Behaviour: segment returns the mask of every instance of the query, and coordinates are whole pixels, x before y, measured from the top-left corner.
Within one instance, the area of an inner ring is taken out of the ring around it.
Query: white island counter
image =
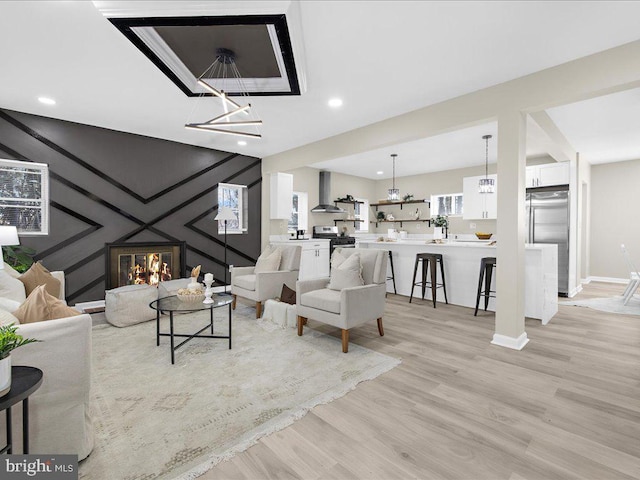
[[[437,244],[414,240],[400,240],[392,242],[383,242],[371,240],[360,240],[357,245],[362,248],[378,248],[392,251],[397,294],[410,296],[416,253],[439,253],[443,255],[448,299],[451,304],[475,308],[481,257],[497,257],[497,248],[488,242],[452,242]],[[557,267],[557,245],[527,244],[525,248],[525,316],[541,320],[545,325],[558,311],[557,301],[558,284]],[[495,311],[495,303],[503,295],[509,295],[513,292],[496,292],[497,299],[490,299],[488,310]],[[498,258],[497,266],[494,272],[491,290],[495,290],[495,279],[502,267]],[[440,287],[437,291],[437,301],[444,302],[444,291]],[[421,287],[415,287],[414,297],[421,298]],[[393,294],[393,282],[387,281],[387,291]],[[425,295],[425,299],[432,298],[429,288]],[[420,281],[421,273],[419,269],[416,281]],[[481,297],[480,308],[484,308],[484,301]],[[387,272],[390,276],[390,265]]]

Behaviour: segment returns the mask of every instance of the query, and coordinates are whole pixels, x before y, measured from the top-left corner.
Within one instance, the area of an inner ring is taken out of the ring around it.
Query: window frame
[[[447,193],[443,194],[431,195],[430,202],[430,214],[432,218],[439,215],[443,216],[454,217],[462,217],[464,212],[464,197],[463,193]],[[460,197],[462,202],[461,209],[460,213],[444,212],[440,212],[435,209],[438,208],[438,199],[442,197],[451,197],[451,205],[455,205],[455,198]]]
[[[353,198],[357,202],[363,202],[361,203],[354,203],[354,218],[357,220],[364,220],[361,222],[355,222],[355,233],[364,233],[369,232],[370,220],[370,203],[368,199],[362,198]]]
[[[23,198],[8,196],[4,197],[0,196],[0,224],[5,225],[13,225],[17,227],[19,235],[24,236],[40,236],[49,234],[50,202],[49,169],[47,164],[6,159],[0,159],[0,185],[4,186],[5,182],[2,177],[4,172],[9,173],[19,173],[28,170],[34,173],[30,174],[40,175],[40,179],[39,198]],[[24,230],[24,225],[14,225],[16,222],[10,215],[6,215],[8,220],[4,219],[5,215],[4,210],[20,208],[20,203],[24,204],[23,209],[39,209],[40,213],[39,229]],[[21,187],[7,179],[6,184],[12,184],[14,189]],[[37,204],[41,204],[39,206],[26,204]]]
[[[291,217],[288,221],[287,226],[288,233],[296,233],[298,229],[308,231],[308,192],[304,192],[294,191],[292,194],[292,198]],[[294,196],[298,197],[298,208],[297,212],[295,212],[293,208],[293,204]],[[294,213],[296,213],[298,217],[298,221],[295,228],[291,228],[293,227],[292,221]]]
[[[238,227],[230,227],[227,223],[227,234],[244,234],[248,233],[248,187],[245,185],[222,183],[218,183],[218,207],[225,206],[224,193],[227,190],[237,190],[238,206],[236,207],[229,207],[237,214],[238,220]],[[218,234],[225,234],[225,222],[218,222]]]

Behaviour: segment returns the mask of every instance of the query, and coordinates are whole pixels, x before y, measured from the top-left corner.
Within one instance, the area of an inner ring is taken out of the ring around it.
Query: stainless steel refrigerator
[[[527,221],[528,243],[549,244],[558,244],[558,295],[568,296],[569,258],[569,193],[568,188],[548,187],[547,188],[527,189],[526,206],[526,217]]]

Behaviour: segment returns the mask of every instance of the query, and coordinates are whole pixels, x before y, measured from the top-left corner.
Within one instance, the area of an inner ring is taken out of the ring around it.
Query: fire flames
[[[130,284],[143,284],[156,285],[161,281],[166,281],[171,280],[172,277],[170,268],[167,263],[162,261],[161,254],[155,253],[149,253],[151,254],[146,254],[142,266],[138,263],[132,267],[128,277]]]

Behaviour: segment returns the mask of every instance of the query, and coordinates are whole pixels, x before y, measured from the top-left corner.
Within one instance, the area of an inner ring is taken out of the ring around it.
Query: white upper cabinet
[[[540,187],[560,185],[564,185],[569,184],[569,179],[570,175],[569,170],[569,162],[563,162],[559,163],[555,163],[532,166],[526,167],[526,188],[536,187]]]
[[[495,193],[480,193],[478,189],[479,181],[485,176],[463,177],[463,219],[497,219],[497,198],[498,182],[496,173],[487,177],[495,180]]]
[[[279,172],[271,174],[270,191],[270,219],[290,219],[292,214],[293,182],[293,175]]]

